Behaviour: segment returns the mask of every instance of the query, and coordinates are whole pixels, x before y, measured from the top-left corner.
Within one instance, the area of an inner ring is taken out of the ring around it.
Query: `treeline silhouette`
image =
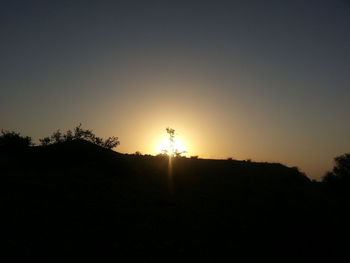
[[[167,157],[136,154],[121,154],[109,149],[119,144],[117,137],[105,140],[97,137],[89,130],[83,130],[80,124],[74,131],[63,134],[57,132],[41,141],[42,145],[34,146],[30,137],[25,137],[16,132],[2,131],[0,138],[0,186],[2,219],[1,234],[3,255],[8,254],[12,256],[43,257],[48,260],[61,256],[98,257],[110,256],[116,259],[140,260],[146,262],[161,259],[169,261],[176,260],[238,260],[243,257],[245,261],[276,258],[281,261],[290,260],[333,260],[348,258],[348,239],[350,232],[349,216],[350,154],[336,157],[334,169],[325,176],[321,182],[312,181],[296,168],[290,168],[278,163],[262,163],[233,160],[210,160],[197,158],[172,157],[171,178],[169,176],[169,162]],[[168,190],[170,179],[172,184],[172,191]]]

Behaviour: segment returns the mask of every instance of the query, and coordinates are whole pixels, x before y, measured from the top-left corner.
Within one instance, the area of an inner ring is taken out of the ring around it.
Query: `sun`
[[[174,139],[173,143],[170,142],[169,138],[164,137],[158,141],[156,148],[156,152],[159,153],[157,154],[166,152],[167,154],[171,156],[175,155],[175,153],[186,153],[186,147],[184,143],[184,142],[177,138]]]

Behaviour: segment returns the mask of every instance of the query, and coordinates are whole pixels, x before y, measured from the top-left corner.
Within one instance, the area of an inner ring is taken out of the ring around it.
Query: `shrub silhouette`
[[[88,141],[105,148],[110,149],[114,148],[115,147],[120,144],[118,137],[109,137],[105,140],[103,140],[103,138],[98,137],[91,131],[93,130],[83,129],[81,124],[78,125],[78,126],[74,128],[74,133],[70,130],[69,130],[64,134],[62,134],[60,130],[55,131],[50,137],[45,137],[41,139],[39,139],[40,143],[44,146],[68,141],[76,140],[80,139]]]
[[[323,178],[323,182],[331,184],[346,183],[350,183],[350,154],[343,154],[343,155],[335,157],[334,160],[335,164],[332,170],[332,171],[326,173],[326,174]]]
[[[55,131],[52,135],[51,138],[54,142],[55,143],[63,142],[64,141],[62,133],[61,134],[60,130]]]
[[[49,137],[45,137],[40,139],[39,140],[42,146],[45,146],[51,144],[51,138]]]
[[[21,134],[13,131],[1,130],[0,141],[0,148],[3,149],[17,149],[24,148],[28,147],[32,145],[32,141],[31,137],[26,136],[24,137],[20,135]]]

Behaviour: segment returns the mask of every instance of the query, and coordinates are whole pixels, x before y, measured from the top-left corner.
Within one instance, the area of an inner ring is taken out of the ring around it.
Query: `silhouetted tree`
[[[84,139],[92,142],[96,142],[96,138],[95,134],[93,134],[92,130],[85,130],[81,128],[82,124],[80,123],[74,130],[74,139]],[[102,140],[102,139],[97,137],[97,138]]]
[[[168,149],[164,149],[162,150],[162,154],[163,154],[174,157],[181,157],[182,154],[186,153],[186,151],[179,151],[179,150],[175,148],[175,130],[169,127],[167,127],[166,130],[169,136],[169,145]]]
[[[92,131],[93,130],[84,129],[82,128],[82,124],[79,124],[78,126],[74,128],[74,132],[73,133],[70,129],[64,134],[62,134],[60,130],[55,131],[50,137],[46,137],[39,140],[42,146],[58,143],[75,140],[80,139],[85,140],[105,148],[110,149],[114,148],[115,147],[120,144],[118,137],[113,137],[115,136],[110,137],[105,140],[101,138],[96,136]]]
[[[185,151],[180,151],[177,149],[176,148],[173,154],[173,156],[178,157],[184,157],[181,155],[187,152]]]
[[[323,177],[323,181],[330,184],[345,183],[350,183],[350,154],[343,154],[343,155],[335,157],[334,160],[335,165],[334,166],[332,171],[325,173],[327,174]]]
[[[74,139],[74,138],[73,134],[71,130],[68,130],[63,136],[64,141],[70,141]]]
[[[1,130],[0,141],[0,148],[5,149],[5,148],[8,149],[8,148],[12,149],[16,149],[28,147],[32,145],[32,142],[31,137],[26,136],[24,137],[20,135],[21,134],[13,131],[11,131]]]
[[[53,143],[59,143],[64,141],[64,137],[59,129],[58,130],[54,132],[51,136],[51,141],[52,139]]]
[[[42,146],[46,146],[52,143],[51,138],[49,137],[45,137],[40,139],[39,140]]]
[[[168,152],[169,150],[170,154],[174,154],[175,150],[174,148],[176,147],[174,146],[175,140],[175,130],[171,128],[167,127],[166,130],[169,136],[169,147]]]
[[[117,144],[118,146],[120,142],[118,141],[118,137],[115,137],[113,136],[108,138],[100,145],[106,148],[111,149],[117,146]]]

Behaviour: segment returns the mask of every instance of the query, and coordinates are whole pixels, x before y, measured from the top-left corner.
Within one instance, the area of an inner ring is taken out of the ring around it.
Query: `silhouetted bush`
[[[343,154],[343,155],[335,157],[334,160],[335,164],[332,171],[326,173],[326,174],[323,178],[323,182],[331,184],[344,183],[350,183],[350,154]]]
[[[31,137],[26,136],[24,137],[19,134],[21,133],[17,133],[13,131],[11,131],[1,130],[0,141],[0,148],[4,149],[4,148],[8,149],[6,148],[16,149],[28,147],[32,145],[32,142]]]
[[[40,139],[39,140],[42,146],[44,146],[48,145],[52,143],[51,140],[51,138],[49,137],[45,137]]]
[[[64,141],[64,138],[61,132],[59,131],[61,130],[58,130],[56,131],[52,134],[51,139],[53,142],[54,143],[59,143]]]
[[[63,136],[64,141],[70,141],[74,139],[74,138],[73,134],[71,130],[68,130]]]
[[[110,149],[111,149],[117,146],[121,142],[119,142],[117,137],[112,136],[112,137],[107,138],[104,142],[101,138],[95,138],[95,142],[94,143],[99,145],[105,148]]]
[[[103,140],[103,138],[98,137],[91,131],[93,130],[83,129],[81,124],[80,124],[76,127],[75,128],[73,133],[70,129],[64,134],[62,134],[60,130],[55,131],[50,137],[45,137],[41,139],[39,139],[40,143],[44,146],[73,140],[82,139],[88,141],[105,148],[110,149],[111,149],[115,147],[120,144],[118,137],[113,137],[115,136],[110,137],[105,140]]]
[[[166,153],[160,153],[156,155],[156,157],[161,158],[167,158],[170,156]]]

